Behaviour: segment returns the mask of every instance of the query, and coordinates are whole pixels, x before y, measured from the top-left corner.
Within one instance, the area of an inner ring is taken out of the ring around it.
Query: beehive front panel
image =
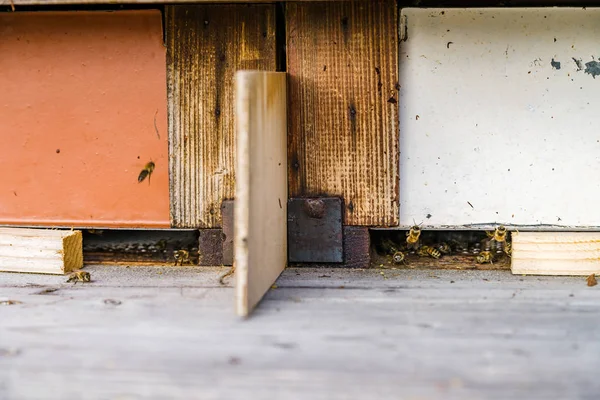
[[[376,0],[372,1],[334,2],[329,4],[305,2],[286,3],[287,56],[289,79],[289,99],[288,166],[291,197],[316,196],[342,196],[345,202],[345,224],[352,225],[396,226],[398,222],[398,51],[397,8],[395,0]]]
[[[129,227],[169,227],[168,146],[166,102],[166,70],[160,11],[142,11],[94,12],[34,12],[0,13],[0,170],[0,224]],[[150,161],[154,163],[153,173],[138,184],[138,175]]]
[[[275,37],[275,6],[271,4],[259,5],[214,5],[166,6],[166,21],[168,57],[169,108],[171,152],[170,166],[171,174],[171,215],[173,226],[183,228],[210,228],[221,227],[221,202],[234,197],[235,183],[234,163],[235,159],[234,73],[239,69],[275,70],[276,64]]]

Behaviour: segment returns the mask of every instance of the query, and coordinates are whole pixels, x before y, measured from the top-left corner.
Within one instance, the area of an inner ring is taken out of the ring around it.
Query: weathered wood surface
[[[330,195],[343,196],[346,208],[345,225],[397,226],[398,222],[399,133],[398,128],[398,37],[396,0],[376,0],[369,2],[341,2],[329,4],[309,3],[290,3],[286,5],[287,52],[289,79],[289,176],[291,197]]]
[[[511,267],[513,274],[554,275],[581,275],[600,274],[600,233],[590,232],[513,232],[511,236],[513,246]]]
[[[231,307],[232,288],[219,286],[218,277],[228,268],[131,268],[89,267],[93,281],[85,285],[64,284],[65,277],[12,274],[0,274],[0,300],[10,298],[23,303],[0,308],[0,396],[3,400],[54,399],[235,399],[328,399],[595,399],[600,388],[597,372],[600,367],[599,286],[588,288],[582,277],[517,277],[505,271],[385,271],[369,270],[287,269],[248,321],[235,318]],[[59,289],[45,295],[35,295],[46,289]]]
[[[286,72],[239,71],[236,75],[236,172],[237,178],[234,213],[234,262],[236,282],[236,312],[241,316],[248,315],[287,265],[287,209],[288,187],[286,170],[287,160],[287,107]]]
[[[262,0],[0,0],[0,5],[11,6],[11,2],[13,6],[24,5],[50,5],[73,4],[162,4],[179,3],[183,4],[198,3],[273,3],[276,1]],[[350,0],[279,0],[282,1],[317,1],[321,2],[336,1],[352,1]],[[371,1],[369,0],[358,0],[361,1]]]
[[[83,267],[82,236],[81,231],[12,228],[0,228],[0,271],[52,274],[64,274]]]
[[[171,223],[175,227],[212,228],[221,226],[220,206],[222,201],[234,197],[235,183],[234,164],[235,160],[234,111],[234,73],[240,69],[276,70],[275,25],[275,5],[222,5],[166,6],[167,63],[169,96],[169,119],[171,198]]]

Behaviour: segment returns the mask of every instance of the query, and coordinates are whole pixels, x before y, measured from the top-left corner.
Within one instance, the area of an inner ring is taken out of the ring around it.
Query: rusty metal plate
[[[343,237],[342,214],[342,200],[338,198],[297,198],[288,200],[288,262],[305,262],[309,263],[316,262],[339,263],[343,262]]]
[[[223,240],[223,265],[229,266],[233,265],[234,253],[234,245],[233,241],[234,237],[234,200],[226,200],[222,202],[221,209],[222,222]]]

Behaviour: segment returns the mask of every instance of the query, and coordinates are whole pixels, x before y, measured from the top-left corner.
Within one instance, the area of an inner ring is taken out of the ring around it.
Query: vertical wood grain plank
[[[398,226],[399,144],[398,119],[398,42],[397,9],[395,0],[374,0],[369,2],[352,1],[325,3],[287,3],[286,8],[286,30],[290,104],[289,109],[288,167],[290,196],[295,197],[325,195],[342,195],[346,204],[345,224],[369,226]]]
[[[234,72],[240,69],[276,70],[275,33],[275,5],[222,5],[166,6],[166,14],[169,111],[171,222],[174,228],[213,228],[221,226],[220,208],[222,200],[233,198],[235,186],[234,161],[235,147],[234,124]]]
[[[281,72],[239,71],[236,76],[236,118],[237,148],[236,171],[238,175],[234,213],[234,266],[236,270],[236,310],[238,315],[247,316],[262,298],[287,265],[287,208],[288,186],[286,169],[287,161],[287,109],[286,74]]]

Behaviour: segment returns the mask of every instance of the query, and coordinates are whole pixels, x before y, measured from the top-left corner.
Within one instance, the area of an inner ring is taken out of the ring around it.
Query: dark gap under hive
[[[418,256],[416,249],[407,249],[406,239],[408,231],[400,230],[371,230],[371,266],[377,268],[427,268],[450,269],[510,269],[510,258],[504,251],[506,244],[490,241],[485,231],[422,231],[420,238],[420,246],[428,246],[438,249],[443,242],[450,246],[450,253],[441,255],[438,259],[428,256]],[[493,255],[493,263],[478,263],[476,258],[483,251],[490,251]],[[394,251],[401,251],[405,256],[404,260],[398,263],[393,260]],[[510,243],[510,234],[506,242]]]

